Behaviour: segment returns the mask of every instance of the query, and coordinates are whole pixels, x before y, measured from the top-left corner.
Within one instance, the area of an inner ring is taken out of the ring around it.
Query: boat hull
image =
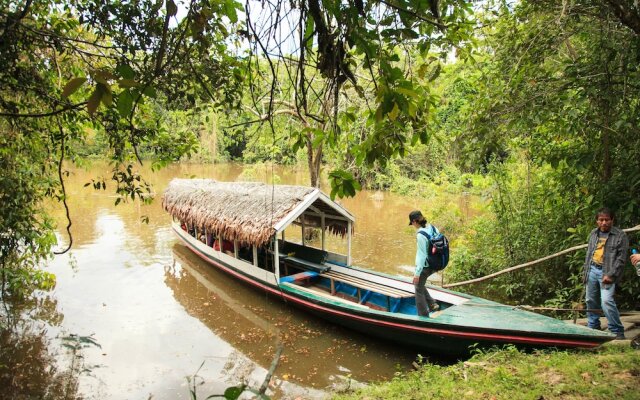
[[[373,309],[357,304],[352,304],[342,299],[311,292],[295,285],[279,283],[273,273],[257,274],[248,269],[234,265],[216,252],[212,251],[174,224],[174,232],[187,247],[206,262],[231,275],[240,281],[284,300],[300,309],[332,322],[368,335],[409,347],[421,352],[453,356],[465,356],[475,347],[487,348],[493,346],[512,344],[524,349],[537,348],[592,348],[612,339],[610,335],[567,324],[566,332],[563,332],[563,326],[555,327],[555,332],[548,332],[543,329],[514,329],[513,324],[475,326],[461,323],[483,313],[492,313],[489,319],[526,318],[536,318],[535,323],[553,321],[556,326],[560,321],[519,310],[515,311],[504,310],[506,306],[459,293],[448,291],[468,301],[452,307],[436,318],[427,318]],[[406,286],[407,282],[400,282]]]

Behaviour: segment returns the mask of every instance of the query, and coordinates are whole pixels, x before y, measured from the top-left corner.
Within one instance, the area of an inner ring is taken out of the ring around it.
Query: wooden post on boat
[[[258,258],[258,250],[256,246],[252,244],[253,265],[256,267],[260,266],[259,265]]]
[[[352,236],[351,234],[352,230],[352,223],[349,219],[347,226],[347,266],[351,266],[352,262],[351,254]]]
[[[279,253],[278,242],[277,233],[273,235],[274,246],[273,259],[274,266],[274,270],[276,281],[276,283],[279,283],[280,275],[279,268],[280,262],[279,257]],[[283,237],[283,242],[284,240],[284,230],[282,233]]]
[[[323,212],[321,215],[321,248],[322,250],[326,250],[325,241],[325,215]]]

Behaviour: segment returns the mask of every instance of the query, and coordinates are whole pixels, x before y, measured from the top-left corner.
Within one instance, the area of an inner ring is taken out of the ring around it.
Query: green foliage
[[[51,288],[56,282],[50,274],[38,272],[36,267],[39,261],[47,257],[56,240],[51,229],[51,221],[46,217],[42,205],[43,199],[47,197],[62,198],[63,194],[59,190],[50,170],[43,166],[48,156],[46,148],[47,142],[38,136],[25,135],[0,121],[0,129],[3,133],[0,137],[0,199],[3,205],[0,214],[0,267],[2,274],[2,290],[21,297],[35,288]]]
[[[531,354],[520,352],[513,347],[508,346],[504,348],[485,352],[479,352],[470,359],[448,366],[425,364],[418,370],[404,375],[400,374],[390,382],[373,385],[350,394],[333,396],[337,399],[356,399],[365,398],[388,399],[404,398],[425,399],[479,398],[514,399],[565,398],[598,399],[612,397],[631,399],[636,397],[638,382],[633,375],[640,360],[640,354],[627,346],[608,346],[597,351],[536,352]]]
[[[237,400],[245,392],[249,392],[258,396],[256,397],[265,400],[269,400],[269,397],[255,389],[243,383],[237,386],[231,386],[225,389],[224,394],[212,394],[204,398],[205,400],[214,399]],[[188,383],[190,396],[191,400],[198,400],[199,398],[197,391],[197,387],[205,381],[197,374],[204,365],[203,361],[195,374],[186,378]]]
[[[331,185],[332,189],[330,194],[332,199],[336,197],[351,197],[355,196],[356,191],[361,189],[360,185],[354,180],[352,175],[348,172],[343,170],[336,170],[329,173],[329,178]]]
[[[370,180],[368,170],[376,167],[384,171],[389,160],[406,155],[409,145],[428,142],[430,114],[437,100],[431,92],[432,83],[442,71],[442,61],[455,46],[464,46],[471,41],[472,26],[467,19],[472,7],[470,2],[458,0],[444,0],[429,3],[427,8],[423,2],[409,1],[399,5],[386,2],[352,3],[336,3],[311,1],[288,5],[300,16],[291,29],[302,34],[287,36],[286,42],[279,42],[277,30],[284,24],[291,26],[291,21],[280,20],[275,24],[268,25],[256,36],[274,39],[280,54],[274,55],[267,44],[260,41],[254,46],[268,62],[255,61],[255,80],[251,79],[252,107],[261,122],[267,118],[271,124],[283,115],[291,116],[302,126],[288,133],[294,150],[305,148],[310,172],[311,184],[316,186],[324,150],[336,151],[345,162],[335,166],[338,170],[347,168],[355,181],[366,183],[360,178]],[[267,4],[266,14],[286,16],[278,4]],[[348,186],[335,180],[334,193],[349,194]],[[288,54],[288,48],[299,49],[292,55]],[[343,181],[346,177],[336,171]],[[264,84],[265,76],[271,78]]]
[[[197,141],[191,131],[173,131],[165,116],[169,111],[197,107],[204,102],[215,109],[230,108],[238,104],[238,92],[244,76],[238,60],[227,52],[230,23],[235,23],[240,5],[234,1],[217,2],[195,1],[186,5],[184,18],[176,19],[177,9],[174,1],[101,2],[89,0],[54,2],[49,1],[9,3],[0,10],[0,60],[0,148],[1,156],[0,197],[4,205],[0,221],[0,266],[3,278],[2,289],[17,293],[30,288],[51,286],[51,278],[36,271],[37,262],[48,254],[55,243],[52,226],[42,208],[42,201],[47,198],[65,200],[63,161],[76,161],[89,154],[99,154],[113,159],[112,179],[120,199],[133,198],[148,200],[149,188],[132,166],[144,156],[155,158],[155,167],[176,160],[193,151]],[[95,188],[106,189],[106,181],[99,178],[93,181]]]
[[[452,268],[446,272],[454,281],[474,278],[547,255],[584,242],[593,226],[593,212],[604,204],[618,211],[616,224],[624,228],[640,223],[640,186],[637,150],[640,145],[638,132],[640,75],[638,68],[638,31],[632,31],[604,4],[594,6],[598,11],[593,14],[590,3],[578,1],[566,5],[560,14],[553,2],[524,2],[511,6],[496,2],[477,15],[482,25],[482,39],[474,52],[467,55],[468,64],[459,63],[446,69],[441,91],[442,104],[437,113],[436,124],[456,134],[451,152],[463,170],[487,173],[494,181],[491,191],[493,220],[476,221],[474,241],[464,242],[464,251],[452,253]],[[566,307],[579,300],[581,287],[580,274],[584,251],[467,289],[519,304],[545,304]],[[628,268],[619,292],[622,306],[635,306],[632,293],[640,287]]]

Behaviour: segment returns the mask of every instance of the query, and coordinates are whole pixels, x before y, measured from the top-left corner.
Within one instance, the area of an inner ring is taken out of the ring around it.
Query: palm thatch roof
[[[345,235],[349,222],[353,217],[316,188],[286,185],[267,185],[263,183],[245,182],[219,182],[209,179],[173,179],[162,196],[163,208],[175,218],[199,229],[214,233],[227,239],[258,246],[266,245],[275,233],[296,219],[298,223],[302,222],[300,215],[304,210],[300,208],[307,206],[315,211],[303,214],[305,226],[320,226],[321,214],[325,219],[325,228],[334,233]]]

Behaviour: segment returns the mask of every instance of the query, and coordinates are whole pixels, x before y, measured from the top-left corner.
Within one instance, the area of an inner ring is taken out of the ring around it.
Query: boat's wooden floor
[[[336,296],[332,295],[326,291],[316,286],[304,286],[298,285],[291,283],[286,282],[279,284],[282,286],[286,286],[293,287],[298,290],[329,299],[333,301],[339,302],[353,306],[368,309],[369,307],[365,305],[361,304]]]

